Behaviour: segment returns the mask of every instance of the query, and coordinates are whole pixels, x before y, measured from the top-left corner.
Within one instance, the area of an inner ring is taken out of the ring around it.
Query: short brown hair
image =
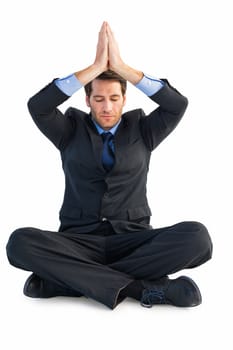
[[[124,79],[119,75],[113,71],[109,70],[106,71],[102,73],[94,79],[104,80],[108,80],[117,81],[120,83],[121,87],[122,95],[124,96],[126,92],[127,85],[127,81]],[[90,82],[84,86],[85,91],[87,96],[90,97],[92,90],[92,81]]]

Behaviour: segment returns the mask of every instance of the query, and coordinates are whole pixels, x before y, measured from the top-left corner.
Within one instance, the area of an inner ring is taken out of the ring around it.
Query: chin
[[[111,123],[104,123],[99,125],[103,128],[111,128],[115,125],[113,123],[109,124]]]
[[[102,129],[106,130],[106,131],[111,129],[113,126],[102,126]]]

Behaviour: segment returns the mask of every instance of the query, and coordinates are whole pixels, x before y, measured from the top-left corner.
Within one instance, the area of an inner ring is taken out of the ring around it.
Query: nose
[[[103,109],[105,113],[107,112],[111,112],[112,108],[112,102],[109,100],[105,100],[103,105]]]

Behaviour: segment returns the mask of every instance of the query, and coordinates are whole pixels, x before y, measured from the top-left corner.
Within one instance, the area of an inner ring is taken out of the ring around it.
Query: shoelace
[[[163,291],[159,291],[152,289],[146,289],[143,293],[142,299],[141,300],[141,304],[142,306],[150,308],[154,304],[164,304],[165,302],[165,298],[164,293]]]

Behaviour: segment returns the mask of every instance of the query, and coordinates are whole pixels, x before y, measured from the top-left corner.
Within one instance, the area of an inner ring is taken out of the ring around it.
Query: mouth
[[[109,119],[113,118],[113,116],[109,115],[102,115],[101,118],[105,119]]]

